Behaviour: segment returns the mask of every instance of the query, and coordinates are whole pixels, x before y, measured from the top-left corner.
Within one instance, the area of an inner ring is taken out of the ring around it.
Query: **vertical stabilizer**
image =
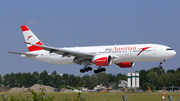
[[[44,44],[34,35],[34,33],[25,25],[21,26],[21,27],[25,40],[25,42],[33,44],[42,45]],[[27,46],[30,52],[33,51],[43,50],[41,49],[43,48],[35,46],[27,44]]]

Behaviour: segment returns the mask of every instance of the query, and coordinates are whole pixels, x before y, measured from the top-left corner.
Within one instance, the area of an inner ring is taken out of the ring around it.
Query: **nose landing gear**
[[[160,62],[158,68],[161,69],[162,69],[162,66],[161,66],[163,63],[164,62],[167,60],[164,60]]]

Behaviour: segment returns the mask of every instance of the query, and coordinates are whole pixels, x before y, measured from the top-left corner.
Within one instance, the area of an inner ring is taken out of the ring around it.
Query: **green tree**
[[[180,70],[178,73],[178,70],[175,74],[175,79],[176,77],[175,84],[176,86],[180,86]]]
[[[172,70],[167,70],[167,73],[170,73],[175,74],[175,70],[171,69]]]
[[[36,71],[32,73],[32,78],[33,82],[32,80],[33,84],[38,84],[39,82],[39,73]]]
[[[22,73],[21,77],[22,75],[21,79],[22,85],[26,87],[31,87],[33,84],[32,80],[33,82],[32,78],[33,79],[30,72],[26,73]]]
[[[158,74],[157,74],[154,72],[149,72],[147,75],[148,78],[150,83],[152,84],[152,86],[156,88],[157,86],[158,88],[158,83],[159,79]]]
[[[116,76],[111,74],[107,74],[108,76],[109,82],[113,82],[116,83],[120,81],[121,80],[127,80],[127,78],[126,74],[122,74],[120,73],[116,75]]]
[[[20,71],[19,73],[17,73],[15,74],[16,82],[16,87],[22,87],[23,85],[22,79],[22,75]]]
[[[9,81],[8,79],[9,85],[9,87],[15,87],[16,79],[15,78],[15,74],[13,73],[12,72],[9,76]]]
[[[151,84],[150,82],[145,82],[147,83],[143,83],[143,85],[139,87],[141,87],[141,89],[145,90],[149,90],[148,87],[149,85],[150,89],[151,90],[155,89],[154,88]]]
[[[5,74],[3,77],[3,85],[9,87],[9,74]]]
[[[63,85],[60,85],[58,88],[60,89],[65,88],[66,90],[67,86]]]
[[[0,86],[2,86],[3,80],[2,75],[0,75]]]
[[[40,83],[44,85],[49,85],[50,84],[50,80],[51,80],[49,75],[48,74],[46,70],[44,70],[41,74],[40,72],[39,80],[40,78]]]
[[[96,84],[101,84],[105,86],[108,86],[108,74],[104,73],[98,73],[96,74],[92,74],[91,77],[91,81],[92,81]]]
[[[159,69],[158,67],[154,67],[150,69],[149,72],[154,72],[159,75],[162,75],[160,74],[165,73],[165,70],[163,69]]]
[[[110,82],[114,82],[114,81],[116,78],[115,73],[113,76],[112,74],[108,74],[109,83]]]
[[[145,83],[150,81],[149,80],[147,76],[146,76],[149,72],[150,71],[140,70],[139,75],[140,82],[140,86],[141,86]]]
[[[90,76],[86,74],[87,75],[85,75],[80,79],[82,79],[82,83],[86,85],[84,86],[90,89],[93,89],[95,87],[92,87],[91,76]]]
[[[69,84],[69,74],[63,74],[62,77],[62,81],[64,86],[70,85]]]
[[[28,73],[22,73],[21,76],[21,85],[26,87],[28,83],[27,78],[26,80],[27,74]]]
[[[59,86],[63,84],[62,79],[62,77],[58,74],[57,73],[55,70],[53,73],[52,71],[51,78],[52,86],[56,88],[60,87]]]
[[[173,86],[175,83],[176,78],[175,78],[174,74],[170,73],[166,74],[167,73],[163,73],[160,77],[161,78],[160,82],[161,80],[162,87],[171,86]]]
[[[73,87],[77,87],[76,86],[81,80],[81,79],[78,75],[77,77],[72,74],[73,75],[69,75],[69,82],[68,80],[69,84],[67,84]],[[71,83],[72,82],[74,83]]]
[[[169,79],[167,83],[168,83],[168,86],[175,86],[176,77],[175,76],[173,73],[168,73],[168,75]]]
[[[30,72],[27,73],[25,78],[27,83],[25,87],[31,87],[33,84],[33,80],[32,76]]]
[[[180,72],[180,66],[178,69],[177,67],[177,72]]]

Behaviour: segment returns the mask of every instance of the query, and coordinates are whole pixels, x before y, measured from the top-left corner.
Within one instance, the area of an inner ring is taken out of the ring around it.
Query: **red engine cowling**
[[[111,56],[107,55],[98,55],[96,56],[91,60],[95,63],[96,66],[109,66],[112,62]]]
[[[134,66],[134,62],[122,62],[118,64],[120,66],[118,67],[125,68],[130,68]]]

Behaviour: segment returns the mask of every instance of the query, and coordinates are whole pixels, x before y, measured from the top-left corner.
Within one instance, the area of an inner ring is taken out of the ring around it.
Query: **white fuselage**
[[[36,36],[26,25],[22,25],[21,28],[24,36],[25,42],[29,51],[30,52],[17,52],[7,51],[7,53],[18,54],[19,54],[23,57],[40,61],[56,64],[75,64],[84,65],[84,68],[79,70],[82,73],[87,72],[92,70],[92,67],[89,66],[94,64],[99,67],[95,71],[94,69],[94,73],[104,72],[107,70],[101,66],[108,66],[112,64],[115,64],[122,68],[130,68],[134,66],[134,62],[141,62],[156,61],[160,61],[159,66],[160,69],[162,69],[161,65],[165,60],[170,58],[176,55],[176,52],[169,47],[167,46],[156,44],[141,44],[121,45],[115,45],[99,46],[79,47],[59,48],[49,46],[45,46]]]
[[[167,46],[156,44],[133,44],[131,45],[118,45],[100,46],[82,47],[75,47],[65,48],[63,49],[71,50],[79,52],[84,52],[94,54],[94,56],[99,55],[108,55],[112,56],[112,63],[117,64],[123,62],[142,62],[155,61],[159,61],[168,59],[176,55],[176,52],[169,47]],[[35,56],[23,55],[20,56],[24,57],[40,61],[56,64],[74,64],[73,60],[74,58],[73,56],[67,57],[68,56],[62,57],[64,56],[54,53],[50,53],[49,51],[43,50],[38,50],[40,51],[27,52],[30,53],[35,53],[39,55]]]

